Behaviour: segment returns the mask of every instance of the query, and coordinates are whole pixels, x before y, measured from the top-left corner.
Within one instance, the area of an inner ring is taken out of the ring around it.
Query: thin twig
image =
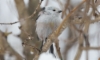
[[[81,49],[86,50],[100,50],[100,47],[81,47]]]

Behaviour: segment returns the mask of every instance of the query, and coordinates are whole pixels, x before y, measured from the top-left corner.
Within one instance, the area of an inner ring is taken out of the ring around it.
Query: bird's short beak
[[[58,11],[58,13],[61,13],[63,11]]]

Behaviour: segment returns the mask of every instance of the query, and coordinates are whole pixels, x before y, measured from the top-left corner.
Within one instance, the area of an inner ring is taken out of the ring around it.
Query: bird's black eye
[[[57,11],[55,9],[52,11]]]

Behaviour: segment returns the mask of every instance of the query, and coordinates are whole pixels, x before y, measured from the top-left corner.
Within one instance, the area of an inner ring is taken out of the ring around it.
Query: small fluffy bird
[[[46,41],[46,40],[51,33],[55,30],[56,30],[56,29],[60,24],[62,20],[61,16],[61,12],[62,12],[59,8],[52,6],[47,6],[45,7],[44,7],[40,13],[40,15],[37,20],[36,23],[36,32],[39,38],[39,40],[43,41],[42,42],[42,46],[43,46],[43,45]],[[50,50],[51,48],[51,53],[53,53],[53,45],[51,45]],[[43,47],[41,47],[41,48],[42,48]]]

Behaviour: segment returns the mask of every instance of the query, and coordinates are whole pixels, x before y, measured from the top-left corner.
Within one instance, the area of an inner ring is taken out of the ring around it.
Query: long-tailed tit
[[[61,13],[62,11],[56,7],[52,6],[47,6],[43,8],[42,12],[36,22],[36,32],[39,38],[39,41],[40,39],[43,43],[42,42],[42,47],[45,42],[46,40],[47,37],[48,39],[48,37],[60,24],[62,20],[61,17]],[[53,48],[53,44],[50,48],[52,49]],[[53,50],[51,50],[51,53],[53,53]]]

